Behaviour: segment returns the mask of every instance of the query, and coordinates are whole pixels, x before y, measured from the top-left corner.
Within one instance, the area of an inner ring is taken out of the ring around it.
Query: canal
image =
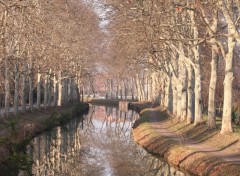
[[[94,106],[90,106],[89,113],[81,118],[76,118],[63,125],[46,132],[34,138],[28,146],[26,152],[28,156],[33,162],[30,168],[30,172],[34,175],[39,176],[55,175],[64,176],[181,176],[186,175],[149,154],[133,141],[131,133],[131,129],[134,122],[138,117],[138,114],[130,110],[127,112],[120,112],[117,107]],[[26,175],[26,171],[20,171],[19,175]]]

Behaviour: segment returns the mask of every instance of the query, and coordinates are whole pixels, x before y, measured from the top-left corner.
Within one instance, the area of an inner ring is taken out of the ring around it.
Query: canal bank
[[[166,161],[171,165],[177,167],[181,170],[194,175],[223,176],[240,176],[239,158],[240,160],[239,151],[239,137],[236,135],[219,135],[218,129],[214,130],[207,130],[205,124],[202,124],[196,127],[183,123],[179,123],[169,115],[165,108],[158,107],[152,108],[151,104],[147,103],[131,103],[130,107],[140,113],[140,118],[133,124],[133,136],[135,141],[150,153]]]
[[[6,175],[7,172],[9,176],[10,175],[15,175],[13,174],[18,171],[19,168],[24,169],[28,168],[20,168],[24,165],[25,167],[29,161],[29,160],[23,151],[27,143],[35,136],[41,133],[58,125],[65,123],[71,119],[79,116],[88,111],[89,107],[88,103],[76,103],[74,104],[70,104],[60,108],[58,107],[49,109],[45,109],[35,110],[33,112],[29,112],[25,114],[20,114],[17,117],[11,116],[6,119],[2,118],[0,124],[1,128],[0,135],[0,168],[1,172],[0,175]],[[8,171],[14,172],[12,174]],[[7,167],[6,173],[4,172]]]

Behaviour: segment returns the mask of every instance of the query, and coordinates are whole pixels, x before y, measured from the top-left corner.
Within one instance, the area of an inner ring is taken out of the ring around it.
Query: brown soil
[[[166,109],[159,107],[143,109],[150,106],[142,103],[131,103],[131,106],[141,111],[140,114],[141,117],[135,123],[133,127],[133,135],[136,142],[148,151],[153,154],[164,159],[170,164],[179,168],[182,170],[194,175],[227,176],[240,176],[240,147],[239,136],[237,133],[225,135],[219,135],[219,129],[212,130],[208,130],[205,123],[203,123],[195,127],[192,124],[180,123],[175,119],[170,117]]]

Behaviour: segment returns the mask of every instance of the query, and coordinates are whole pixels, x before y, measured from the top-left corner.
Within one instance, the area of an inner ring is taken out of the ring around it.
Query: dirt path
[[[176,141],[181,145],[194,151],[193,154],[199,152],[204,152],[210,155],[212,155],[216,157],[218,157],[226,161],[227,161],[240,164],[240,146],[236,145],[235,145],[239,140],[234,141],[234,142],[229,145],[227,145],[222,149],[220,149],[216,147],[210,146],[206,144],[197,142],[193,140],[186,138],[186,137],[179,134],[173,132],[164,127],[164,124],[160,122],[157,122],[157,117],[151,116],[153,117],[148,117],[150,118],[152,123],[150,123],[151,128],[158,134],[162,136],[164,136],[168,138]],[[235,149],[235,152],[232,152],[228,151],[229,149],[230,146],[232,151],[233,150]]]
[[[174,165],[178,167],[182,170],[194,175],[229,176],[240,176],[240,145],[239,138],[234,137],[229,140],[225,140],[229,137],[227,136],[216,135],[210,139],[208,138],[202,142],[190,139],[181,130],[174,130],[170,127],[175,125],[171,122],[170,117],[167,112],[162,108],[159,107],[155,108],[147,108],[149,109],[139,108],[142,110],[140,114],[141,116],[139,120],[137,120],[133,127],[133,135],[136,142],[148,151],[153,154],[166,160],[169,164]],[[210,140],[214,140],[221,141],[221,136],[223,141],[221,142],[224,144],[220,149],[218,146],[210,145],[208,144],[212,144]],[[194,130],[195,128],[190,129]]]

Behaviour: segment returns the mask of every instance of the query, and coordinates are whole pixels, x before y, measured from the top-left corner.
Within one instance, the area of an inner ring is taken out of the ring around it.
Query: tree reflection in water
[[[138,118],[138,114],[132,111],[124,112],[120,112],[117,108],[113,107],[92,106],[90,109],[89,114],[83,117],[84,121],[80,118],[74,119],[63,126],[57,127],[50,131],[38,136],[32,140],[32,145],[29,145],[27,152],[33,160],[32,173],[37,176],[51,175],[70,176],[139,176],[143,175],[150,176],[184,175],[167,164],[157,159],[146,152],[134,143],[131,136],[131,128],[134,122]],[[22,172],[20,175],[24,175]]]

